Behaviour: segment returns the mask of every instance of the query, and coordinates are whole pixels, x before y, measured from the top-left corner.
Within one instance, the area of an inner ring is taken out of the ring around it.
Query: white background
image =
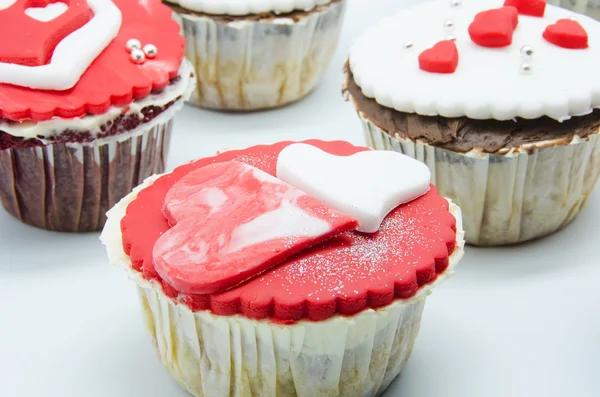
[[[405,371],[384,397],[571,397],[600,396],[600,265],[597,221],[600,217],[600,192],[595,193],[579,217],[566,229],[544,240],[515,247],[496,249],[478,249],[469,247],[453,278],[437,289],[428,300],[421,329],[413,355]],[[0,397],[187,397],[159,364],[143,327],[133,286],[120,269],[110,267],[97,233],[80,235],[51,233],[22,225],[0,209]],[[188,160],[214,153],[217,149],[239,147],[288,139],[345,139],[358,144],[363,143],[359,122],[350,104],[343,102],[340,95],[341,70],[348,47],[363,29],[388,13],[413,0],[350,0],[346,23],[338,52],[321,87],[307,99],[285,109],[252,114],[223,114],[187,108],[179,115],[171,149],[169,168]]]

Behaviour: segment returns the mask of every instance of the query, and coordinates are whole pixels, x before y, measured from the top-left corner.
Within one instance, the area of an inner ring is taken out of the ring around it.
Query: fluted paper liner
[[[123,250],[120,223],[129,203],[134,200],[138,192],[157,178],[153,177],[125,198],[107,214],[108,220],[101,239],[106,246],[111,263],[124,268],[136,283],[147,328],[159,359],[182,387],[197,397],[334,397],[372,397],[380,395],[403,369],[411,354],[420,325],[425,299],[432,287],[450,276],[463,253],[463,234],[459,208],[451,202],[450,211],[457,219],[457,248],[450,258],[449,268],[435,282],[425,286],[411,299],[398,301],[377,310],[370,309],[349,317],[337,316],[322,322],[302,321],[292,325],[279,325],[266,320],[252,320],[239,315],[231,316],[218,316],[206,311],[192,312],[187,306],[175,303],[163,293],[158,283],[145,280],[140,273],[132,269],[130,260]]]
[[[432,183],[436,185],[441,195],[451,198],[462,210],[467,243],[483,246],[505,245],[527,241],[550,234],[566,226],[581,210],[597,181],[600,174],[600,134],[594,134],[585,139],[575,138],[571,144],[552,146],[551,142],[545,142],[542,148],[529,148],[503,155],[478,152],[458,153],[401,137],[392,137],[367,119],[360,117],[368,146],[377,149],[397,151],[421,161],[429,167],[432,173]]]
[[[600,0],[547,0],[548,4],[559,6],[573,11],[582,14],[584,14],[596,19],[600,19]]]
[[[297,20],[283,17],[256,21],[248,20],[225,22],[213,18],[182,13],[174,15],[182,26],[183,33],[186,38],[186,57],[193,63],[197,78],[197,87],[190,100],[194,104],[205,108],[238,111],[247,111],[280,107],[300,99],[312,91],[321,80],[326,71],[336,49],[347,1],[343,0],[322,6]]]
[[[124,138],[119,136],[104,139],[85,144],[53,144],[29,148],[0,150],[0,200],[7,211],[26,224],[55,231],[76,232],[98,231],[104,226],[106,211],[152,174],[163,172],[171,133],[172,121],[166,122]]]

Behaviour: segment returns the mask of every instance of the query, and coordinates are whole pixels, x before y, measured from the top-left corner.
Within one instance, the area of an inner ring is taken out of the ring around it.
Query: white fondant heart
[[[277,163],[277,177],[322,201],[328,205],[357,219],[359,223],[358,232],[375,233],[388,213],[401,204],[411,201],[426,193],[429,189],[431,174],[426,165],[414,159],[396,152],[388,151],[366,151],[357,153],[351,156],[334,156],[308,144],[293,144],[283,149],[279,155]]]
[[[54,20],[68,10],[68,5],[62,2],[58,2],[49,4],[44,7],[34,7],[25,9],[25,14],[30,17],[41,22],[48,22]]]
[[[0,0],[0,11],[6,9],[7,9],[17,2],[17,0]]]

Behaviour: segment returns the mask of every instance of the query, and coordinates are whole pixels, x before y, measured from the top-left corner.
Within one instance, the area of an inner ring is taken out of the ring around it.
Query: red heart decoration
[[[453,41],[445,40],[437,43],[431,48],[424,51],[418,56],[419,65],[420,69],[432,73],[441,73],[445,74],[454,73],[458,64],[458,53],[456,45]]]
[[[539,17],[543,17],[545,13],[546,4],[546,0],[505,0],[504,6],[513,6],[518,10],[519,14],[532,16]]]
[[[572,49],[584,49],[588,47],[588,35],[584,28],[576,21],[569,19],[561,19],[554,24],[547,26],[543,34],[544,39],[551,43],[563,48]]]
[[[266,271],[294,254],[343,232],[355,229],[358,224],[352,217],[331,208],[296,188],[258,169],[244,163],[231,161],[210,165],[189,173],[178,181],[168,192],[164,202],[163,214],[172,227],[159,238],[152,250],[155,268],[159,275],[178,291],[185,293],[204,294],[218,292],[235,286]]]
[[[504,47],[512,44],[512,36],[518,24],[518,10],[514,7],[510,6],[497,9],[483,11],[477,14],[468,29],[471,40],[477,44],[484,47]]]
[[[48,63],[57,44],[68,35],[81,27],[91,19],[93,14],[86,1],[62,0],[19,0],[10,7],[0,11],[0,23],[3,33],[10,34],[10,39],[0,39],[0,62],[17,64],[29,66],[40,66]],[[65,3],[70,8],[52,21],[45,22],[38,21],[26,15],[25,10],[29,8],[42,8],[57,2]]]

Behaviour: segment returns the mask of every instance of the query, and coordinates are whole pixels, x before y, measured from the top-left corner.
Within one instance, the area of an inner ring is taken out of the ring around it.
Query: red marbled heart
[[[553,24],[548,26],[545,30],[543,34],[544,39],[557,46],[569,49],[584,49],[588,47],[588,35],[584,28],[577,21],[569,19],[562,19]]]
[[[161,277],[180,292],[200,294],[212,293],[228,289],[260,274],[294,254],[345,231],[356,229],[357,221],[351,217],[331,208],[294,187],[252,166],[239,162],[225,162],[204,167],[190,173],[177,182],[168,192],[164,202],[163,212],[172,228],[159,238],[152,252],[156,270]]]
[[[454,73],[457,67],[459,58],[457,47],[453,41],[445,40],[437,43],[431,48],[424,51],[418,56],[419,65],[420,69],[432,73],[440,73],[445,74]]]
[[[546,4],[546,0],[505,0],[504,6],[513,6],[518,10],[519,14],[532,16],[539,17],[543,17],[545,13]]]
[[[488,10],[478,13],[469,27],[468,31],[472,41],[481,46],[486,47],[502,47],[509,46],[512,42],[513,33],[518,24],[518,10],[514,7],[503,7],[503,8]]]
[[[11,35],[9,39],[3,38],[0,42],[0,62],[18,64],[28,66],[40,66],[48,63],[57,44],[71,33],[84,25],[92,18],[93,14],[86,1],[64,0],[17,0],[12,6],[0,11],[0,24],[3,34]],[[27,15],[24,11],[30,8],[43,8],[55,3],[64,3],[69,7],[66,11],[52,20],[44,22],[35,19]]]

